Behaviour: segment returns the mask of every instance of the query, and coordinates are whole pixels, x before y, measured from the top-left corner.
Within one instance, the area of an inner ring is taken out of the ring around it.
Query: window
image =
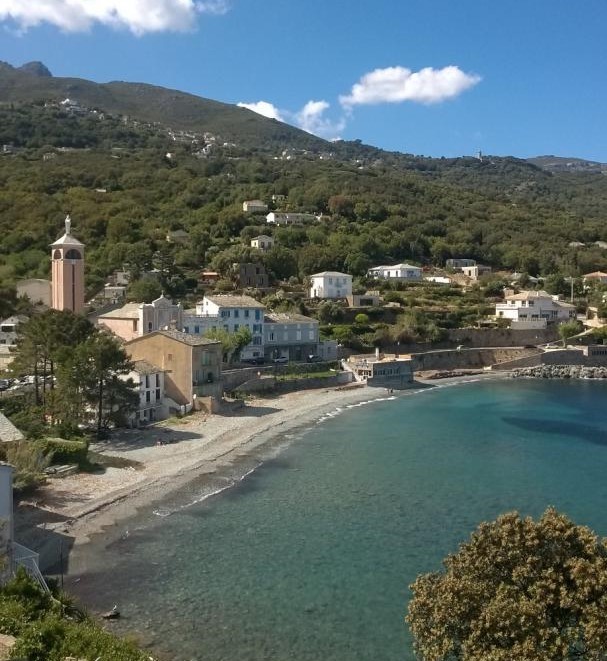
[[[185,326],[184,327],[184,333],[189,333],[189,327]]]
[[[194,332],[195,334],[199,334],[200,332],[200,327],[199,325],[195,325],[194,328]]]
[[[302,334],[301,330],[297,330],[296,333],[296,340],[300,341],[302,338]]]
[[[222,318],[226,318],[230,317],[230,310],[221,310],[221,316]]]
[[[150,387],[150,382],[149,375],[145,375],[145,387],[148,388]]]
[[[160,385],[160,375],[157,373],[155,376],[156,387],[158,388]]]
[[[239,330],[239,324],[234,324],[233,331],[236,332]]]
[[[169,362],[173,360],[173,357],[172,353],[168,353],[167,355],[167,359]]]
[[[148,322],[148,332],[152,332],[153,328],[153,326],[152,322]]]
[[[234,312],[234,318],[239,318],[240,311],[239,309],[235,309]]]
[[[156,401],[159,401],[161,397],[160,396],[160,389],[156,389]]]
[[[245,309],[244,312],[244,316],[247,320],[248,319],[250,315],[250,311],[247,309]]]
[[[259,309],[256,309],[255,312],[255,320],[259,321],[260,319],[260,314],[261,314]]]
[[[275,341],[275,337],[274,332],[271,332],[269,335],[269,341]]]
[[[147,391],[146,394],[146,402],[148,402],[148,404],[151,400],[151,395],[150,391]]]

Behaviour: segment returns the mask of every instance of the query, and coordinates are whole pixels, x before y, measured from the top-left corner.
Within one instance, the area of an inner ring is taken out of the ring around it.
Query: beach
[[[196,413],[182,419],[172,419],[145,429],[121,430],[113,433],[110,439],[93,444],[92,450],[136,464],[136,466],[110,467],[99,473],[79,473],[61,478],[52,478],[32,497],[26,498],[20,503],[16,513],[16,538],[41,554],[41,566],[51,567],[58,557],[57,538],[70,537],[70,548],[87,543],[92,536],[134,515],[138,509],[160,500],[193,479],[206,474],[216,475],[242,457],[255,454],[280,434],[316,419],[337,408],[387,396],[385,389],[359,387],[302,391],[271,398],[249,399],[242,408],[219,414]]]
[[[207,475],[213,477],[221,474],[241,459],[257,455],[290,430],[314,421],[338,409],[392,396],[401,396],[413,391],[403,391],[393,394],[382,388],[372,388],[357,383],[354,387],[301,391],[274,397],[250,399],[241,408],[218,414],[195,413],[182,419],[171,419],[144,429],[120,430],[113,433],[110,439],[93,444],[91,449],[133,464],[122,467],[109,467],[98,473],[80,473],[61,478],[51,478],[33,497],[24,499],[19,505],[16,514],[16,539],[40,554],[40,563],[43,569],[56,569],[60,556],[63,569],[71,569],[64,563],[70,551],[90,541],[92,536],[103,532],[106,541],[119,523],[133,517],[139,509],[160,501],[192,480]],[[480,378],[499,378],[504,375],[487,374],[441,379],[440,384],[450,385]],[[419,387],[436,386],[438,381],[419,380]]]

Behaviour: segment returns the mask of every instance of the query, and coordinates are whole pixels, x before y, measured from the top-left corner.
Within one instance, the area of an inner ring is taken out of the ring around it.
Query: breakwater
[[[510,375],[513,378],[525,377],[551,379],[607,379],[607,367],[593,366],[569,365],[540,365],[538,366],[528,367],[513,370]]]

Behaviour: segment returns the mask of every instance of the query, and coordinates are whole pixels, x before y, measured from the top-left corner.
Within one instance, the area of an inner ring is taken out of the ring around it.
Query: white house
[[[390,266],[379,266],[369,269],[367,275],[370,277],[378,279],[398,280],[405,281],[422,281],[422,271],[421,267],[411,265],[406,263],[404,264],[398,264]]]
[[[492,267],[480,264],[476,264],[472,266],[464,266],[459,269],[464,275],[475,281],[479,279],[481,276],[489,274],[492,272]]]
[[[241,352],[241,358],[246,359],[255,358],[263,356],[263,323],[265,306],[249,296],[221,295],[206,296],[196,305],[195,312],[185,312],[183,322],[183,332],[195,335],[202,335],[211,329],[221,329],[233,334],[243,327],[247,327],[251,331],[252,341]]]
[[[266,213],[268,210],[268,205],[260,200],[248,200],[243,202],[243,211],[247,213]]]
[[[266,219],[268,224],[273,224],[281,226],[292,225],[298,225],[310,223],[319,219],[314,214],[302,213],[272,212],[267,214]]]
[[[133,369],[124,379],[132,378],[139,395],[139,402],[137,410],[133,415],[131,422],[135,426],[168,418],[168,407],[165,402],[164,371],[160,368],[145,360],[134,360]]]
[[[496,318],[510,319],[512,327],[527,328],[543,328],[549,320],[555,322],[566,321],[576,318],[576,307],[571,304],[556,300],[545,291],[523,291],[517,294],[507,293],[503,303],[496,303]]]
[[[260,235],[251,239],[250,243],[251,247],[264,251],[270,250],[274,246],[275,242],[274,238],[270,236],[264,235]]]
[[[311,285],[310,288],[310,298],[333,299],[347,298],[352,295],[352,276],[341,272],[325,271],[310,276]]]

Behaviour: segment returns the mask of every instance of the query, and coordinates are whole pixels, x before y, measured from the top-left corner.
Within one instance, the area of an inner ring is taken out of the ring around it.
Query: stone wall
[[[412,354],[415,371],[462,369],[477,369],[492,366],[496,364],[522,358],[533,357],[538,354],[538,349],[510,348],[503,347],[495,349],[453,349],[415,354]]]
[[[511,375],[513,378],[522,377],[561,379],[581,378],[586,379],[603,379],[607,378],[607,367],[601,366],[561,365],[543,365],[535,367],[525,368],[514,370]]]
[[[238,389],[238,393],[244,393],[248,394],[268,392],[281,393],[292,392],[302,390],[326,388],[349,384],[353,379],[353,375],[349,372],[339,372],[333,376],[315,377],[284,380],[279,380],[269,377],[253,379],[242,384]]]

